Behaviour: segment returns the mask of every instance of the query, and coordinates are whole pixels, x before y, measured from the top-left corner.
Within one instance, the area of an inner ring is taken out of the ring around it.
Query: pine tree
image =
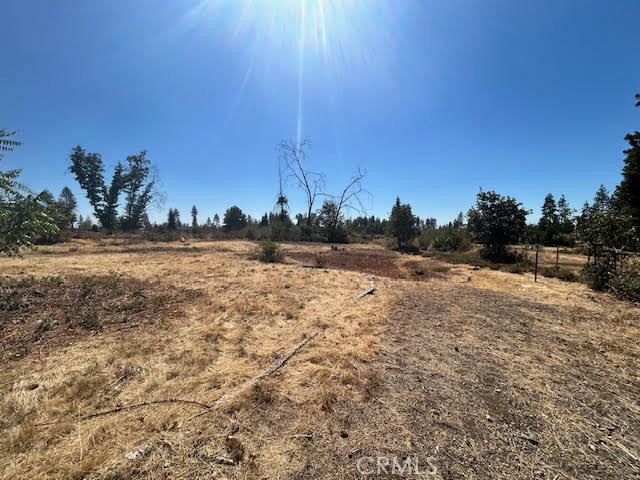
[[[60,205],[60,209],[65,219],[65,228],[69,229],[73,228],[76,221],[76,215],[75,211],[77,206],[77,202],[75,196],[69,188],[65,186],[61,191],[58,200],[58,204]]]
[[[561,196],[557,203],[559,232],[560,238],[565,245],[571,243],[570,237],[574,232],[575,228],[574,219],[575,210],[570,207],[564,195]]]
[[[198,211],[196,206],[195,203],[192,207],[191,211],[192,221],[192,227],[194,230],[197,229],[198,225],[197,219]]]
[[[410,204],[401,204],[399,197],[397,197],[396,201],[391,211],[388,224],[388,233],[397,240],[399,249],[406,245],[417,233],[416,230],[416,217],[412,214],[412,210]]]
[[[178,228],[180,222],[179,217],[179,213],[178,209],[176,209],[170,208],[168,212],[167,222],[167,226],[168,230],[172,231],[176,231]]]
[[[601,184],[594,196],[593,203],[591,209],[592,212],[602,212],[606,211],[609,207],[611,202],[611,198],[608,191],[605,186]]]
[[[626,156],[624,160],[624,166],[622,172],[622,179],[617,190],[617,196],[621,204],[623,211],[631,215],[634,225],[639,232],[640,230],[640,131],[636,131],[625,136],[625,140],[629,143],[629,148],[624,151]],[[636,94],[637,101],[636,106],[640,106],[640,94]]]
[[[559,223],[558,210],[557,205],[553,196],[551,193],[546,195],[542,208],[542,214],[538,224],[541,234],[543,243],[551,245],[556,242],[559,229],[558,227]]]

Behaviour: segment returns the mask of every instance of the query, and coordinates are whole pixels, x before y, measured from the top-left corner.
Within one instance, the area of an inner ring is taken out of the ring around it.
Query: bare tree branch
[[[310,143],[307,139],[297,143],[287,140],[282,140],[278,147],[281,156],[289,173],[289,178],[294,178],[300,189],[305,193],[307,208],[307,215],[306,222],[309,227],[312,221],[313,206],[318,196],[323,195],[326,182],[325,176],[320,173],[307,170],[305,165],[307,157],[307,151],[310,147]]]
[[[346,208],[352,209],[363,215],[366,215],[366,210],[361,197],[365,195],[370,195],[368,191],[364,189],[363,182],[366,175],[364,171],[358,170],[344,188],[339,195],[332,195],[324,194],[331,199],[324,201],[321,216],[323,218],[328,235],[328,240],[333,241],[343,220],[343,213]]]
[[[363,182],[366,176],[366,172],[358,169],[347,185],[346,185],[339,196],[334,197],[340,211],[344,210],[344,208],[350,208],[363,215],[367,213],[361,197],[365,195],[370,196],[370,194],[363,186]]]

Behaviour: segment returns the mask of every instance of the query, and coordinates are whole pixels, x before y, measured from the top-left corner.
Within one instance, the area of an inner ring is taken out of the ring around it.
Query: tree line
[[[158,176],[145,151],[130,155],[115,165],[108,182],[101,154],[88,152],[78,144],[69,154],[69,169],[91,205],[97,224],[76,214],[77,203],[70,189],[65,187],[56,199],[48,190],[36,195],[19,182],[20,170],[0,171],[0,249],[7,254],[15,254],[37,242],[56,241],[62,232],[77,229],[155,233],[186,232],[196,235],[225,234],[253,239],[268,238],[273,240],[342,242],[365,240],[386,235],[394,239],[398,248],[428,248],[451,250],[468,248],[473,243],[482,244],[485,257],[497,260],[509,260],[511,253],[508,246],[515,243],[536,243],[571,246],[578,242],[630,250],[640,250],[640,131],[624,136],[630,147],[626,150],[621,183],[610,193],[602,185],[595,194],[592,202],[585,203],[579,212],[572,208],[563,194],[556,199],[550,192],[544,199],[539,222],[527,225],[526,218],[529,213],[515,198],[492,191],[479,191],[476,204],[447,224],[438,226],[434,218],[422,219],[414,215],[410,204],[395,200],[388,219],[367,215],[364,200],[369,194],[364,187],[365,173],[358,169],[338,192],[326,192],[326,175],[308,169],[309,141],[279,143],[279,189],[274,207],[259,218],[253,218],[236,205],[230,206],[220,217],[217,213],[200,222],[198,209],[195,204],[184,221],[178,209],[170,208],[164,223],[151,223],[148,216],[148,207],[163,196],[157,189]],[[305,211],[292,217],[283,185],[292,183],[304,193]],[[22,145],[13,132],[0,130],[0,156]],[[640,96],[636,95],[636,105],[640,107]]]

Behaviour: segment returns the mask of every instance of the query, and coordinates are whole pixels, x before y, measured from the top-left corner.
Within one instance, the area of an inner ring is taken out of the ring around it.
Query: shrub
[[[530,262],[526,261],[522,261],[512,264],[500,265],[498,269],[510,273],[521,274],[525,273],[530,272],[532,268]]]
[[[403,253],[415,255],[420,255],[420,250],[417,246],[413,245],[404,245],[401,247],[399,247],[395,249],[397,251]]]
[[[476,250],[472,250],[465,252],[435,252],[433,255],[434,258],[453,264],[463,264],[476,265],[482,267],[488,267],[492,265],[492,263],[480,256],[479,252]]]
[[[432,242],[432,249],[439,251],[468,251],[472,246],[471,240],[466,232],[458,229],[448,228],[441,228],[435,232],[434,238]]]
[[[596,291],[602,291],[607,289],[610,276],[609,269],[604,262],[596,262],[590,263],[584,265],[581,271],[581,276],[584,282]]]
[[[421,249],[427,249],[431,247],[434,241],[436,234],[436,230],[432,228],[425,228],[421,233],[418,239],[419,245]]]
[[[421,276],[425,274],[425,272],[423,268],[421,267],[413,267],[409,269],[409,272],[411,276]]]
[[[325,268],[326,266],[326,259],[321,253],[317,252],[314,256],[314,266],[317,268]]]
[[[610,290],[619,297],[636,302],[640,302],[640,258],[635,257],[619,256],[611,252],[605,252],[598,257],[593,263],[589,263],[584,266],[581,271],[582,279],[592,288],[599,291]]]
[[[278,244],[268,239],[261,240],[260,246],[257,257],[260,260],[267,263],[274,263],[282,261],[283,256]]]
[[[564,281],[571,282],[577,282],[580,278],[578,273],[568,268],[564,267],[554,268],[556,267],[548,267],[540,269],[540,274],[545,277],[552,278],[557,278]]]
[[[432,269],[433,272],[441,273],[445,273],[450,271],[451,267],[443,265],[441,266],[437,266]]]
[[[615,294],[621,297],[634,302],[640,302],[640,269],[637,264],[635,267],[621,269],[617,274],[612,277],[609,285]]]

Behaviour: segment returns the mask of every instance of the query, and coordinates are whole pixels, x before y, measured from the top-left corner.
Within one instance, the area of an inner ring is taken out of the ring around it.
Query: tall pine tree
[[[624,160],[624,166],[622,172],[622,180],[619,185],[617,191],[617,196],[622,208],[624,212],[630,214],[633,220],[633,223],[637,230],[640,230],[640,130],[626,135],[625,139],[629,144],[630,148],[626,149],[624,152],[626,156]],[[640,107],[640,93],[635,96],[637,101],[636,106]]]

